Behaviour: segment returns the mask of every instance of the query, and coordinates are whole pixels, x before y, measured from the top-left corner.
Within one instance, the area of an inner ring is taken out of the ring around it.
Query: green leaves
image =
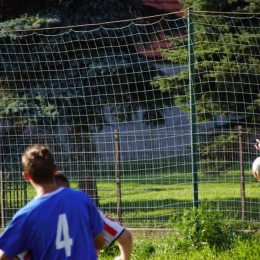
[[[0,37],[4,37],[8,36],[11,38],[16,39],[16,37],[20,37],[26,32],[22,32],[20,31],[27,30],[32,31],[35,29],[50,27],[56,25],[60,23],[60,19],[56,16],[52,17],[44,16],[40,17],[39,14],[30,16],[28,14],[24,14],[19,18],[17,18],[6,21],[2,23],[0,23]]]
[[[149,123],[163,122],[163,111],[164,101],[162,92],[149,83],[159,74],[153,61],[148,60],[137,52],[136,44],[142,44],[142,28],[130,22],[101,25],[90,25],[94,23],[126,19],[134,16],[129,11],[129,5],[136,11],[142,7],[142,1],[98,0],[94,1],[62,0],[33,1],[27,0],[23,6],[19,1],[12,0],[12,6],[8,4],[7,20],[0,24],[0,87],[5,90],[0,93],[0,98],[5,102],[0,115],[9,119],[12,123],[19,122],[52,125],[58,120],[67,124],[79,123],[92,125],[99,124],[99,130],[106,122],[106,116],[103,110],[106,106],[116,121],[121,122],[132,120],[132,115],[141,109],[146,111],[144,118]],[[38,30],[42,28],[80,25],[89,24],[83,27],[46,29]]]
[[[255,116],[251,112],[254,107],[254,113],[260,112],[259,108],[253,105],[259,93],[260,70],[259,61],[259,41],[258,32],[260,25],[257,18],[255,19],[249,14],[233,16],[207,13],[196,13],[196,10],[202,10],[219,11],[215,6],[221,4],[225,10],[230,10],[235,11],[237,7],[234,5],[238,1],[222,1],[216,4],[214,1],[185,1],[185,5],[188,4],[198,7],[194,11],[193,17],[195,30],[194,33],[194,55],[195,53],[194,73],[195,83],[193,87],[195,91],[196,102],[197,118],[199,123],[210,121],[217,115],[224,115],[230,122],[246,124],[251,124]],[[189,107],[182,105],[189,102],[189,75],[187,70],[168,79],[162,78],[157,79],[154,84],[162,89],[171,91],[175,102],[184,112],[188,112]],[[186,37],[178,40],[172,39],[173,45],[177,46],[177,50],[168,50],[163,52],[164,57],[175,63],[183,64],[187,64],[189,56]],[[247,4],[247,1],[240,1],[242,10]]]
[[[181,222],[174,226],[175,232],[180,235],[176,236],[176,242],[174,245],[177,250],[182,250],[184,251],[196,249],[197,250],[201,250],[206,247],[213,249],[214,247],[217,251],[230,249],[231,245],[235,241],[239,234],[239,232],[235,231],[235,227],[230,226],[224,223],[221,219],[221,213],[217,210],[209,206],[211,205],[205,202],[197,208],[191,208],[184,211],[181,217]]]

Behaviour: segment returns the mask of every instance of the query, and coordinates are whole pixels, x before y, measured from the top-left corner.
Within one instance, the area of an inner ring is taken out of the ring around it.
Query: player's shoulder
[[[62,197],[71,197],[73,198],[74,196],[83,197],[84,199],[84,194],[80,191],[79,190],[75,190],[68,188],[60,188],[54,192],[38,197],[36,197],[30,201],[23,207],[17,211],[17,213],[18,215],[33,211],[33,210],[38,208],[39,205],[46,202],[48,203],[48,200],[44,200],[47,198],[51,198],[53,200],[51,201],[59,200],[61,196]]]
[[[82,191],[77,189],[68,188],[64,188],[63,194],[60,195],[63,196],[67,196],[71,199],[75,198],[80,199],[87,201],[91,201],[90,197],[88,196],[90,195],[88,195]]]
[[[63,191],[64,193],[71,194],[75,194],[77,196],[86,196],[87,194],[82,191],[78,189],[68,188],[64,188]]]
[[[14,215],[14,217],[16,217],[30,214],[30,213],[36,209],[39,204],[40,201],[35,199],[33,199],[30,201],[24,206],[17,211]]]

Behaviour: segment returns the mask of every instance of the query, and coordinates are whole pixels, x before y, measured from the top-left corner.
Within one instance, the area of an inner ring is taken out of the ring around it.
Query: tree
[[[240,125],[244,127],[253,127],[260,122],[259,90],[260,74],[260,65],[259,48],[260,42],[259,25],[259,16],[247,13],[250,12],[259,13],[260,9],[259,0],[252,1],[246,0],[224,0],[220,1],[210,0],[185,0],[183,9],[185,13],[188,7],[192,7],[194,24],[194,45],[195,61],[194,65],[195,69],[194,74],[195,81],[194,88],[198,123],[210,122],[214,122],[215,127],[225,128],[232,128]],[[169,78],[159,78],[154,84],[164,90],[171,91],[175,102],[184,112],[189,112],[190,108],[187,104],[189,103],[189,72],[188,68],[177,75]],[[173,39],[171,43],[177,46],[177,50],[173,50],[165,51],[165,57],[176,63],[188,64],[188,45],[187,38],[178,40]],[[206,160],[213,160],[216,156],[209,145],[204,145],[201,150]],[[219,137],[214,139],[215,145],[221,148],[221,144],[217,144],[217,140],[226,140],[229,138]],[[216,123],[219,116],[225,118],[220,126]],[[223,168],[220,162],[218,162],[218,167]],[[221,153],[221,149],[217,152]],[[226,144],[225,141],[222,146]],[[226,169],[227,163],[224,168]]]
[[[5,97],[12,96],[13,102],[5,103],[0,112],[2,116],[13,120],[12,125],[18,122],[34,124],[57,125],[73,125],[78,127],[77,131],[89,132],[88,126],[101,128],[106,122],[102,108],[109,103],[118,105],[109,107],[115,112],[115,117],[120,121],[131,120],[133,113],[143,107],[147,111],[143,118],[149,123],[157,123],[156,119],[162,119],[162,99],[158,98],[155,105],[154,96],[162,97],[161,91],[152,87],[150,82],[157,74],[154,63],[136,53],[136,44],[142,40],[136,26],[130,24],[131,22],[104,25],[104,30],[97,23],[133,18],[133,10],[141,9],[141,1],[120,1],[116,0],[98,1],[81,1],[77,0],[51,1],[13,1],[8,2],[6,9],[6,21],[0,24],[1,32],[1,46],[5,49],[2,53],[2,62],[0,66],[2,73],[0,82],[5,92]],[[89,25],[71,30],[66,29],[40,30],[40,34],[49,33],[50,37],[33,33],[35,29],[67,26],[88,24]],[[124,24],[126,28],[115,30],[106,30],[115,27],[121,27]],[[6,63],[7,60],[11,60],[11,65]],[[46,81],[51,89],[46,88]],[[30,83],[25,85],[25,80]],[[26,113],[26,119],[22,118]],[[17,91],[13,92],[14,87]]]

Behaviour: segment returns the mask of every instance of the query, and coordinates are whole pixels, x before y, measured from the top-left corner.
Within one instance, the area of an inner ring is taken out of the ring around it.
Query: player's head
[[[22,162],[24,170],[24,176],[29,174],[29,178],[38,184],[49,183],[53,182],[53,177],[57,169],[56,165],[54,163],[54,158],[49,148],[43,145],[34,145],[27,148],[22,156]]]
[[[54,175],[54,178],[55,182],[58,187],[70,187],[68,177],[67,179],[66,175],[59,171]]]

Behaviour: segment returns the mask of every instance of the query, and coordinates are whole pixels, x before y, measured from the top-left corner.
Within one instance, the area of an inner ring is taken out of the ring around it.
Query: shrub
[[[184,211],[179,224],[174,226],[175,231],[173,235],[176,241],[174,244],[176,250],[183,249],[189,250],[190,249],[197,249],[199,250],[206,246],[212,249],[215,248],[218,250],[224,250],[229,248],[235,240],[236,241],[239,235],[235,228],[225,223],[221,219],[221,214],[217,211],[211,210],[206,202],[197,208],[192,208]]]

